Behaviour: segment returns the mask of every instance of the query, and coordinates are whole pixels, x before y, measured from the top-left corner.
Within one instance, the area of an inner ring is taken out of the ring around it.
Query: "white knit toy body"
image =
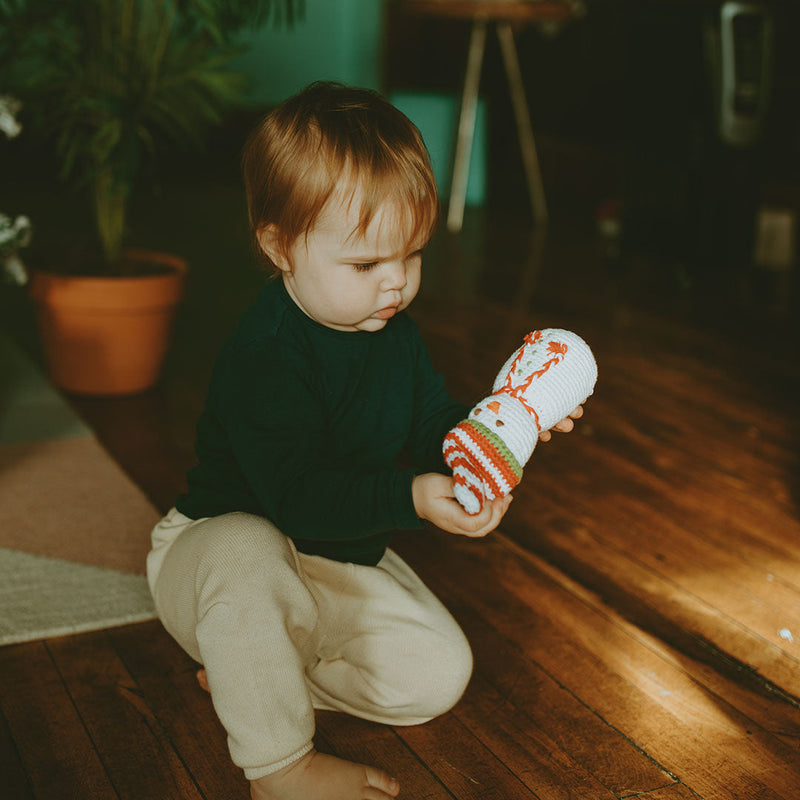
[[[571,413],[592,394],[597,377],[596,362],[588,345],[577,335],[569,331],[551,328],[531,332],[524,337],[524,343],[505,363],[496,377],[490,396],[483,399],[471,411],[468,418],[457,425],[445,436],[443,448],[445,460],[453,471],[455,497],[468,513],[475,514],[482,509],[484,498],[493,499],[507,495],[520,481],[523,469],[534,449],[541,431],[548,430]]]

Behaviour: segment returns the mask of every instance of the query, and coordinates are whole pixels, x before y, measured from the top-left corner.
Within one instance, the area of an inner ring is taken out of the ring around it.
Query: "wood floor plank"
[[[681,670],[661,670],[659,661],[668,661],[660,644],[653,643],[648,649],[656,656],[656,661],[643,651],[638,655],[639,668],[648,682],[653,680],[661,698],[677,698],[677,708],[669,708],[673,704],[665,699],[664,706],[683,721],[688,721],[697,732],[712,739],[716,747],[729,743],[739,763],[754,775],[762,777],[767,785],[781,791],[796,784],[800,767],[800,757],[795,748],[788,748],[768,731],[753,724],[750,718],[736,712],[727,699],[705,691],[697,692],[694,677]],[[615,619],[613,627],[624,630],[627,636],[642,641],[638,631],[627,626],[624,620]],[[563,584],[563,579],[555,570],[539,562],[538,566]],[[715,714],[707,719],[706,708],[710,701],[724,714]],[[576,589],[586,600],[587,596],[581,586]],[[618,650],[612,647],[610,653],[615,654]]]
[[[7,722],[2,712],[2,706],[0,702],[0,775],[2,775],[3,795],[7,800],[35,800],[32,789]]]
[[[439,580],[435,570],[431,570],[425,554],[414,548],[400,546],[401,552],[434,589],[454,615],[469,639],[475,658],[476,681],[486,680],[508,706],[524,714],[529,722],[515,718],[525,736],[536,735],[531,729],[539,729],[562,752],[548,765],[544,765],[544,782],[558,770],[565,757],[577,766],[577,773],[583,771],[616,796],[640,794],[670,782],[671,776],[650,757],[557,681],[558,676],[549,674],[526,656],[482,617],[470,602]],[[562,771],[555,779],[569,786],[573,776]],[[453,713],[475,716],[471,710],[464,710],[459,704]],[[488,739],[497,734],[482,731],[480,738]]]
[[[241,770],[232,763],[227,746],[226,734],[213,709],[210,696],[199,687],[196,678],[197,665],[173,640],[157,620],[136,625],[120,627],[109,631],[109,636],[123,663],[140,688],[144,699],[180,755],[182,761],[205,797],[215,800],[240,800],[248,794],[247,782]]]
[[[621,332],[604,336],[604,342],[616,345],[612,348],[601,348],[603,364],[611,378],[627,373],[635,377],[626,387],[635,398],[637,390],[654,390],[654,394],[666,398],[675,397],[681,405],[672,405],[672,417],[688,426],[696,422],[700,427],[733,424],[741,428],[755,420],[759,421],[765,431],[774,433],[781,428],[781,415],[791,408],[791,390],[800,384],[800,370],[786,358],[764,361],[757,370],[752,371],[753,359],[759,359],[757,351],[722,341],[712,333],[695,330],[661,317],[662,333],[671,339],[665,342],[652,324],[657,321],[652,318],[648,322],[638,318],[630,328],[638,332],[634,340],[627,340]],[[707,348],[698,348],[696,341],[675,342],[683,333],[693,337],[704,336],[710,340]],[[681,407],[692,412],[687,415],[676,413]]]
[[[654,689],[664,701],[659,704],[682,724],[690,727],[693,736],[699,737],[698,748],[702,749],[704,740],[728,752],[728,756],[741,766],[745,786],[750,784],[745,775],[750,774],[763,781],[764,785],[777,792],[786,792],[797,783],[799,763],[796,752],[775,740],[768,731],[762,730],[742,715],[735,713],[727,700],[705,691],[698,692],[692,678],[681,671],[665,671],[659,668],[658,662],[648,658],[645,653],[637,657],[640,675],[634,682],[651,696]],[[652,649],[661,661],[662,656],[660,647]],[[616,652],[612,644],[611,651]]]
[[[143,797],[156,797],[160,800],[203,800],[203,796],[182,763],[180,755],[144,697],[140,688],[119,658],[106,632],[100,631],[52,640],[48,646],[78,712],[95,745],[120,800],[139,800]]]
[[[396,730],[386,726],[328,711],[317,711],[317,728],[325,737],[334,754],[342,758],[375,766],[384,770],[399,781],[401,788],[401,797],[416,798],[427,800],[453,800],[454,796],[415,753],[410,750]]]
[[[764,398],[761,402],[739,398],[734,406],[718,388],[710,389],[708,376],[692,380],[684,393],[677,388],[682,377],[685,383],[686,372],[671,371],[668,381],[658,380],[651,358],[648,364],[617,366],[605,370],[602,397],[614,402],[602,410],[604,420],[613,425],[612,431],[624,434],[642,446],[651,448],[654,455],[659,452],[653,445],[668,448],[678,456],[697,456],[697,468],[712,467],[728,480],[731,487],[753,484],[772,485],[786,477],[786,472],[797,464],[791,446],[791,413],[778,409]],[[666,476],[676,462],[656,462]],[[788,497],[780,494],[776,499],[785,510]],[[734,390],[740,395],[748,388],[739,383]]]
[[[645,498],[654,507],[685,523],[697,519],[705,523],[697,527],[704,538],[723,543],[741,534],[754,550],[787,558],[796,564],[800,557],[800,544],[789,533],[800,530],[789,488],[790,474],[775,475],[769,483],[763,478],[748,481],[738,475],[740,458],[730,460],[726,471],[720,470],[719,461],[709,463],[706,459],[715,442],[704,437],[697,442],[694,452],[683,455],[674,448],[653,442],[643,446],[641,454],[634,454],[630,438],[615,431],[611,411],[601,406],[598,412],[601,416],[591,438],[583,442],[581,456],[585,463],[572,462],[585,475],[601,461],[610,472],[599,484],[616,488],[618,495]]]
[[[650,792],[636,796],[635,800],[704,800],[698,794],[690,789],[684,784],[678,782]]]
[[[632,625],[631,630],[635,629],[635,635],[645,644],[654,648],[703,686],[713,695],[721,698],[762,729],[783,742],[791,750],[796,750],[800,739],[800,709],[786,702],[778,695],[753,690],[750,681],[743,681],[721,674],[718,669],[695,659],[678,650],[666,647],[664,642]]]
[[[552,489],[548,493],[553,513],[574,530],[580,526],[594,541],[596,547],[607,547],[617,554],[625,554],[654,573],[689,591],[699,599],[772,643],[793,657],[779,631],[800,626],[800,588],[782,578],[780,568],[791,563],[787,560],[775,565],[778,575],[770,571],[770,567],[752,553],[742,552],[730,540],[725,546],[705,539],[697,528],[688,529],[636,499],[616,497],[607,502],[614,507],[608,513],[592,514],[584,501],[574,501],[567,506],[567,493]],[[530,531],[532,521],[545,535],[549,533],[532,507],[526,516],[521,505],[512,521],[526,522],[524,528]],[[543,484],[538,488],[540,492],[548,491]],[[540,501],[535,506],[539,510],[544,503]],[[794,653],[800,656],[800,644]]]
[[[702,517],[684,521],[664,514],[644,500],[613,494],[593,515],[588,501],[566,499],[567,494],[551,487],[544,479],[537,487],[537,507],[551,505],[549,511],[558,512],[560,506],[569,512],[561,515],[595,532],[599,541],[606,541],[619,550],[626,550],[648,567],[705,597],[736,619],[761,604],[768,611],[782,609],[790,618],[795,619],[799,587],[792,579],[798,565],[791,557],[754,550],[732,533],[726,543],[709,541]],[[529,513],[528,525],[536,519],[536,514]],[[729,591],[719,592],[720,585],[727,587]],[[520,512],[527,509],[520,503]]]
[[[534,800],[537,796],[525,786],[520,777],[516,775],[481,742],[472,735],[453,714],[446,714],[423,725],[395,729],[400,737],[458,800]]]
[[[480,675],[475,674],[464,697],[453,712],[460,722],[521,780],[540,800],[616,800],[616,795],[603,785],[566,753],[520,709],[505,698]]]
[[[599,508],[612,507],[615,501],[628,498],[634,509],[650,508],[652,514],[663,514],[667,519],[696,534],[707,543],[725,547],[740,540],[747,549],[747,556],[762,564],[768,570],[780,575],[782,569],[789,571],[785,578],[796,586],[800,586],[800,548],[793,533],[800,533],[800,525],[794,512],[771,503],[766,491],[760,493],[752,486],[747,492],[739,486],[725,487],[713,481],[713,470],[705,470],[702,475],[686,478],[687,469],[666,479],[655,468],[635,462],[626,451],[627,443],[611,437],[593,425],[587,410],[586,419],[579,424],[578,433],[586,433],[586,426],[590,426],[591,436],[562,437],[558,447],[539,447],[526,471],[537,478],[525,477],[517,493],[529,491],[534,480],[550,489],[557,476],[569,476],[569,484],[578,498]],[[665,460],[675,457],[668,449],[653,448]],[[783,494],[787,493],[789,484],[784,477]]]
[[[732,588],[727,592],[720,586],[721,594],[695,593],[691,582],[684,586],[640,560],[639,553],[623,549],[623,542],[610,542],[603,537],[613,522],[592,523],[594,530],[587,528],[587,518],[580,510],[565,514],[557,511],[548,518],[538,520],[535,529],[510,520],[508,528],[513,539],[532,551],[547,557],[576,579],[584,582],[606,596],[633,619],[665,637],[675,646],[684,646],[692,656],[714,658],[719,668],[738,668],[737,664],[748,666],[762,677],[765,686],[771,684],[791,696],[800,698],[800,665],[794,655],[786,651],[790,643],[782,639],[780,631],[788,626],[796,627],[793,613],[784,613],[752,601],[752,608],[736,610],[718,600],[723,596],[732,597],[736,592]],[[765,621],[755,618],[756,609],[769,618]],[[729,614],[717,607],[723,605]]]
[[[93,742],[44,643],[36,642],[0,648],[0,705],[36,798],[79,798],[87,800],[109,800],[119,797],[107,774]]]
[[[779,418],[780,426],[774,437],[781,442],[764,454],[759,432],[752,426],[710,434],[710,424],[696,429],[669,420],[668,411],[679,403],[673,398],[670,403],[650,395],[638,399],[639,405],[649,406],[664,402],[663,415],[644,414],[633,406],[625,407],[631,401],[624,381],[615,392],[604,386],[587,406],[586,422],[593,418],[589,411],[594,412],[593,442],[600,452],[586,454],[592,462],[605,455],[609,457],[608,467],[614,472],[615,483],[640,487],[645,496],[666,496],[684,513],[705,513],[709,519],[730,519],[733,510],[737,530],[756,532],[751,538],[797,559],[800,546],[794,539],[786,539],[782,532],[798,529],[795,502],[787,489],[797,469],[795,451],[797,438],[793,431],[794,417],[786,414]],[[764,523],[773,520],[774,525]]]
[[[480,550],[453,537],[446,545],[428,548],[426,557],[435,557],[450,588],[469,595],[477,610],[494,626],[610,723],[671,772],[685,779],[689,787],[712,798],[765,799],[791,796],[799,778],[797,755],[768,733],[757,729],[750,737],[743,732],[750,721],[742,720],[722,699],[709,696],[662,659],[634,641],[613,623],[613,614],[592,611],[570,593],[542,576],[537,576],[530,565],[504,554],[499,544],[489,540],[480,543]],[[453,585],[451,575],[459,575],[460,583]]]

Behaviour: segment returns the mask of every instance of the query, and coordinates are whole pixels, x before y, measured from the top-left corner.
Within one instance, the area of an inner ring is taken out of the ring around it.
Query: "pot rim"
[[[124,311],[147,307],[165,307],[177,304],[183,296],[189,264],[181,256],[149,250],[131,249],[125,253],[143,260],[161,264],[173,270],[164,274],[133,276],[93,276],[65,275],[44,270],[32,270],[29,291],[33,302],[46,305],[56,304],[76,308]]]

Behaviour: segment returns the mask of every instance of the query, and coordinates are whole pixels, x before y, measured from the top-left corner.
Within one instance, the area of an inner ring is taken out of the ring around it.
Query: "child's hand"
[[[467,514],[455,498],[452,478],[436,473],[426,473],[415,477],[412,484],[413,501],[418,516],[431,522],[441,529],[452,533],[476,538],[484,536],[496,528],[510,505],[512,498],[510,494],[498,499],[484,501],[482,509],[475,515]]]
[[[551,430],[555,430],[566,433],[572,431],[574,427],[574,423],[573,420],[581,418],[583,414],[583,406],[579,406],[565,418],[557,423],[549,430],[539,432],[539,441],[546,442],[551,439]]]

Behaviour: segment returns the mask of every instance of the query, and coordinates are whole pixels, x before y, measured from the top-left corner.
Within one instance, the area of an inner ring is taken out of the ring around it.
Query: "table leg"
[[[509,85],[512,102],[517,125],[526,177],[530,194],[534,218],[537,222],[546,223],[548,219],[548,212],[537,152],[516,48],[512,29],[510,23],[503,22],[497,24],[497,32]]]
[[[447,229],[452,232],[460,232],[463,222],[470,160],[475,128],[480,78],[486,38],[487,21],[478,19],[473,22],[470,41],[464,87],[459,118],[456,147],[447,220]]]

